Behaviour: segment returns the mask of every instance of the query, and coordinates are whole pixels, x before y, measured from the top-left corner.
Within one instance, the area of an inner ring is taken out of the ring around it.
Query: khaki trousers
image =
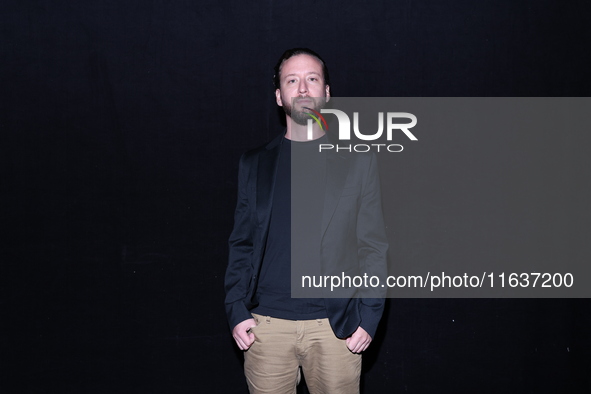
[[[305,377],[307,386],[311,394],[358,394],[361,369],[361,355],[352,353],[347,347],[345,340],[339,339],[335,336],[327,319],[293,321],[252,314],[258,325],[251,330],[255,336],[255,341],[245,353],[245,362],[244,367],[248,385],[251,394],[271,393],[276,394],[294,394],[300,379],[300,366]]]

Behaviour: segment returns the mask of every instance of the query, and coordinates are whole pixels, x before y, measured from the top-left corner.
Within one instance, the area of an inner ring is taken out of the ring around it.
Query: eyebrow
[[[309,72],[308,72],[304,75],[310,75],[314,74],[319,76],[323,76],[322,75],[315,71],[311,71]],[[295,73],[290,73],[292,74],[287,74],[282,78],[286,78],[292,76],[297,76],[297,74]]]

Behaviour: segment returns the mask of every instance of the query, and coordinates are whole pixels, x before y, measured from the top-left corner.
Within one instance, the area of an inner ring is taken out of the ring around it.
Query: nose
[[[298,88],[298,92],[301,94],[306,94],[308,91],[307,85],[305,80],[301,80]]]

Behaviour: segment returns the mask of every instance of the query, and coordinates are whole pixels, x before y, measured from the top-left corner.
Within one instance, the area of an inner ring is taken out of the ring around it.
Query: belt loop
[[[269,324],[271,323],[271,318],[270,316],[266,316],[266,323]]]

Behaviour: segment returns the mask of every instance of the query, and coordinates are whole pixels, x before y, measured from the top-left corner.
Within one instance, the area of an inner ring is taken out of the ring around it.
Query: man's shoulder
[[[364,167],[375,163],[377,159],[377,155],[373,152],[347,152],[349,151],[341,152],[334,152],[328,151],[338,160],[342,160],[349,163],[354,166],[359,166]]]
[[[270,141],[253,149],[246,151],[243,155],[243,160],[247,160],[251,158],[256,157],[263,153],[267,152],[280,145],[283,138],[284,133],[279,134]]]

